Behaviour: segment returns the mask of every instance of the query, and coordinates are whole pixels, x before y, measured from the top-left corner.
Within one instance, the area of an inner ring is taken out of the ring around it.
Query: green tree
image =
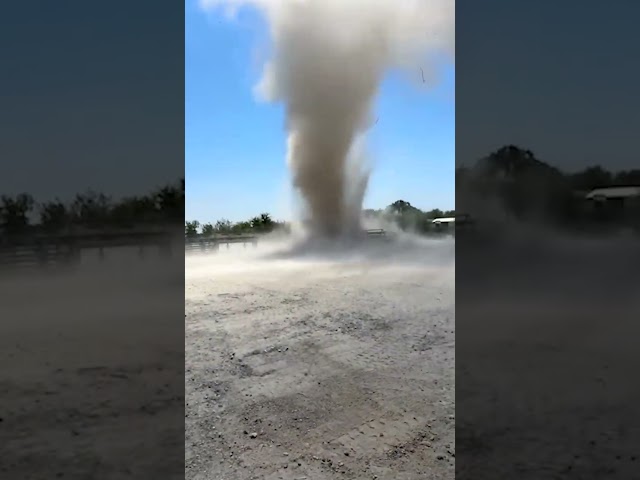
[[[184,213],[184,200],[185,196],[184,189],[184,180],[182,180],[180,186],[175,186],[169,185],[162,188],[155,194],[155,199],[158,210],[162,213],[163,217],[168,220],[176,220],[183,217]]]
[[[397,200],[387,207],[387,216],[394,220],[400,228],[404,230],[420,228],[423,212],[409,203],[403,200]]]
[[[433,219],[437,218],[441,218],[446,216],[445,214],[442,210],[438,209],[434,209],[430,211],[425,213],[426,218],[433,220]]]
[[[395,213],[399,213],[402,214],[414,211],[416,209],[410,203],[403,200],[398,200],[394,202],[388,207],[388,208]]]
[[[197,236],[199,227],[200,227],[200,223],[196,220],[197,221],[187,221],[185,224],[185,235],[189,237],[192,237]]]
[[[263,213],[258,216],[252,218],[249,222],[253,231],[263,233],[267,233],[272,231],[275,227],[275,223],[269,213]]]
[[[457,172],[456,178],[458,195],[467,205],[462,208],[467,209],[475,202],[484,200],[499,201],[508,215],[521,219],[538,219],[557,220],[571,210],[566,208],[558,208],[559,203],[566,203],[572,192],[572,187],[567,176],[557,169],[539,160],[532,151],[509,144],[497,150],[481,160],[471,169],[464,172]]]
[[[214,227],[216,232],[222,234],[229,234],[231,233],[233,229],[233,225],[229,220],[225,219],[221,219],[216,222],[215,227]]]
[[[111,210],[110,215],[112,223],[121,226],[132,226],[139,223],[149,223],[157,221],[160,217],[160,213],[157,207],[155,198],[151,196],[135,196],[123,199],[115,204]]]
[[[585,169],[577,173],[573,174],[569,177],[572,188],[578,190],[590,190],[601,187],[606,187],[611,186],[614,182],[614,176],[608,171],[599,166],[594,166]]]
[[[634,170],[622,171],[617,173],[614,178],[613,183],[619,186],[640,186],[640,169],[632,169]]]
[[[256,216],[249,220],[250,228],[254,230],[255,231],[261,231],[262,229],[262,220],[260,216]]]
[[[45,203],[40,205],[39,219],[41,225],[46,232],[57,232],[69,227],[72,221],[72,217],[71,212],[67,206],[59,200]]]
[[[244,221],[240,222],[234,223],[231,229],[231,233],[238,234],[247,233],[252,231],[252,225],[250,221]]]
[[[15,198],[5,195],[0,196],[0,218],[2,226],[7,232],[18,232],[24,230],[29,224],[29,214],[33,209],[35,203],[32,196],[25,193],[20,193]]]
[[[202,225],[202,234],[206,236],[212,236],[215,232],[215,228],[211,223],[207,223]]]
[[[71,212],[74,223],[87,227],[93,228],[98,227],[103,227],[108,221],[110,214],[110,198],[103,194],[90,190],[82,194],[77,194],[71,206]]]
[[[260,214],[260,217],[262,224],[269,227],[273,225],[275,223],[274,222],[270,214],[268,213],[264,213]]]

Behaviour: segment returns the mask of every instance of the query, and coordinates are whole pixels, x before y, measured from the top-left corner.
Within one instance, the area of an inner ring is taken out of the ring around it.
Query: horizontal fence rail
[[[28,235],[16,237],[0,237],[0,270],[5,271],[12,269],[27,269],[53,267],[72,266],[80,263],[84,252],[91,250],[96,252],[100,260],[105,260],[112,251],[119,248],[137,248],[138,257],[143,258],[154,248],[162,255],[171,257],[173,240],[175,236],[168,232],[152,232],[104,232],[72,234],[44,235]]]
[[[225,245],[227,249],[230,248],[231,244],[242,244],[245,249],[248,246],[257,247],[258,243],[258,237],[250,235],[224,236],[220,235],[209,236],[199,235],[197,236],[185,237],[185,249],[188,253],[211,251],[218,251],[221,245]]]
[[[241,244],[245,248],[251,246],[255,248],[259,242],[259,236],[255,235],[209,235],[197,234],[199,235],[185,236],[185,247],[186,253],[211,252],[217,252],[223,246],[229,249],[232,244]],[[387,232],[383,229],[371,229],[365,231],[366,235],[372,237],[387,237]]]

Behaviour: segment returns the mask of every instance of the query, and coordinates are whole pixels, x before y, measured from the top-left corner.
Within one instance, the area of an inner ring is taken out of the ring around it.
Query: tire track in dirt
[[[319,268],[306,275],[270,271],[268,283],[254,277],[249,281],[232,276],[229,282],[194,281],[190,288],[193,301],[187,296],[186,317],[187,368],[192,380],[185,379],[188,406],[186,478],[358,479],[363,478],[394,479],[453,478],[453,433],[454,385],[453,368],[454,322],[452,286],[432,271],[422,275],[414,269],[403,275],[386,268],[352,269]]]

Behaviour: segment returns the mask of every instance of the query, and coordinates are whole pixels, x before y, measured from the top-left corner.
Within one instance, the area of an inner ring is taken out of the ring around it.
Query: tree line
[[[530,150],[509,144],[479,160],[471,167],[456,168],[456,191],[458,210],[464,212],[481,198],[497,198],[507,213],[519,218],[524,218],[543,215],[547,220],[565,222],[585,220],[584,193],[596,188],[619,186],[640,186],[640,169],[611,172],[600,166],[591,166],[574,173],[566,173],[543,162]],[[75,196],[69,203],[58,200],[39,203],[28,193],[0,196],[0,231],[5,234],[20,233],[33,230],[55,233],[76,228],[99,229],[110,228],[130,228],[141,225],[184,222],[185,182],[183,178],[177,183],[164,186],[146,195],[132,196],[115,201],[105,194],[89,190]],[[268,233],[277,229],[289,229],[287,222],[275,221],[270,214],[264,213],[245,221],[233,222],[223,219],[213,223],[185,222],[186,235],[207,234],[228,234],[254,232]],[[384,209],[364,211],[365,217],[374,217],[396,222],[402,229],[431,230],[433,218],[453,215],[454,211],[423,211],[401,199]]]
[[[290,224],[282,221],[275,221],[269,213],[263,213],[246,221],[234,222],[224,219],[219,220],[214,223],[206,223],[202,224],[196,220],[185,222],[185,236],[190,237],[201,235],[209,236],[218,235],[260,234],[269,233],[277,230],[284,231],[290,231]],[[397,224],[400,228],[426,232],[432,229],[432,220],[439,217],[456,215],[454,211],[444,211],[436,209],[425,212],[403,200],[398,200],[384,209],[375,210],[371,209],[364,210],[364,217],[370,219],[377,219]]]
[[[385,208],[377,210],[369,209],[363,211],[365,219],[381,220],[385,223],[390,223],[394,224],[402,230],[423,233],[429,233],[434,229],[433,220],[438,218],[455,216],[456,212],[452,210],[433,209],[428,211],[424,211],[412,205],[408,202],[404,200],[397,200]]]
[[[188,237],[198,236],[200,234],[207,236],[220,235],[237,235],[250,233],[255,234],[259,233],[262,234],[270,233],[276,230],[287,230],[291,227],[285,222],[275,221],[269,213],[263,213],[248,220],[237,222],[232,222],[226,219],[219,220],[214,223],[201,223],[196,220],[185,222],[185,235]]]
[[[14,196],[4,195],[0,196],[0,226],[4,235],[17,234],[32,231],[40,231],[44,233],[58,233],[75,229],[132,228],[141,225],[179,223],[183,221],[185,200],[185,183],[183,179],[176,183],[164,186],[146,195],[128,197],[115,201],[107,195],[90,190],[76,195],[70,202],[64,202],[58,199],[46,202],[38,203],[30,194],[22,193]]]
[[[589,166],[577,172],[567,173],[540,160],[531,150],[522,148],[515,145],[506,145],[478,160],[472,167],[457,167],[456,172],[456,180],[461,180],[467,178],[490,178],[517,181],[521,184],[528,180],[538,179],[561,183],[564,188],[576,192],[582,192],[600,188],[619,186],[640,186],[640,169],[633,169],[611,172],[599,165]]]
[[[456,206],[461,211],[471,210],[484,200],[497,201],[504,214],[520,220],[539,220],[566,226],[604,221],[620,222],[629,220],[634,223],[640,216],[633,199],[591,204],[584,198],[587,193],[598,188],[630,186],[640,186],[640,168],[614,172],[609,171],[600,166],[590,166],[578,172],[567,173],[542,161],[530,150],[513,145],[507,145],[478,160],[472,167],[460,167],[456,169]]]

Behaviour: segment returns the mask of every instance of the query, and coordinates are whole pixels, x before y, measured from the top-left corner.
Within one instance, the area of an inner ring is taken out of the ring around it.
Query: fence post
[[[43,241],[39,240],[36,244],[36,252],[38,259],[39,266],[42,268],[46,267],[48,263],[48,252],[46,246]]]

